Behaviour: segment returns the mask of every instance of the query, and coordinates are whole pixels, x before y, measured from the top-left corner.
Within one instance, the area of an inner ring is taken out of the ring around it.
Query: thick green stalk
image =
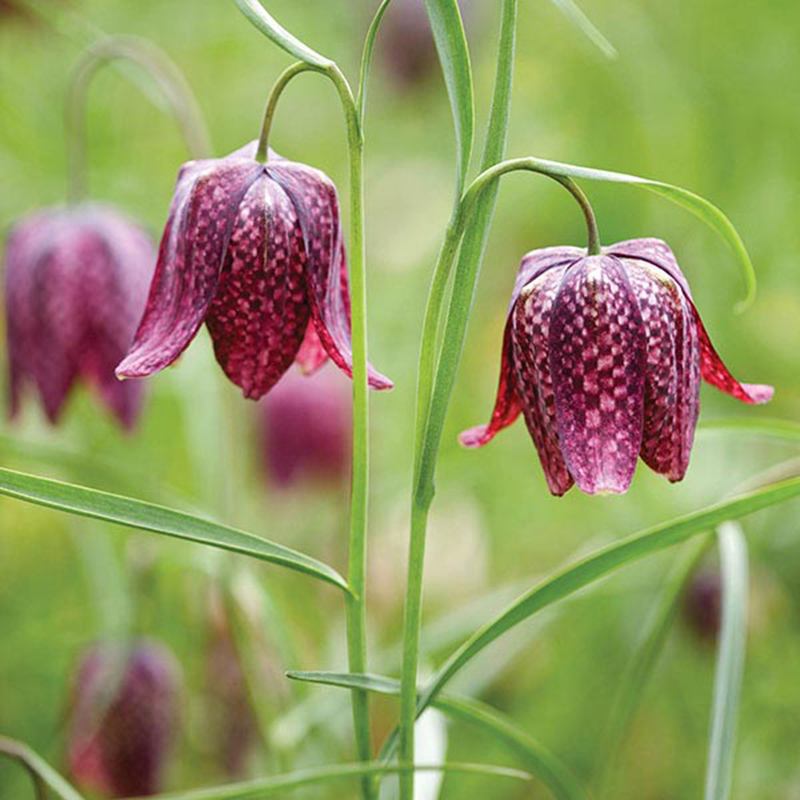
[[[148,41],[129,36],[114,36],[103,39],[87,48],[76,68],[70,85],[66,109],[66,124],[69,170],[68,193],[71,203],[83,200],[86,194],[86,140],[84,120],[88,89],[93,77],[102,66],[113,61],[121,60],[135,64],[147,73],[165,99],[179,128],[191,158],[207,157],[210,151],[210,141],[205,122],[190,87],[179,69],[163,52]]]
[[[437,335],[443,311],[448,277],[457,252],[463,224],[463,213],[459,202],[448,229],[433,278],[426,311],[419,360],[414,456],[414,469],[407,583],[404,618],[404,638],[400,703],[400,763],[412,763],[414,756],[414,724],[416,716],[419,645],[422,604],[422,587],[428,513],[433,496],[433,470],[426,476],[422,470],[428,437],[436,362]],[[497,70],[482,167],[486,168],[500,161],[504,156],[509,122],[516,30],[517,0],[504,0],[498,54]],[[496,198],[488,192],[481,197],[481,203],[467,238],[485,246]],[[413,799],[413,774],[400,774],[401,798]]]

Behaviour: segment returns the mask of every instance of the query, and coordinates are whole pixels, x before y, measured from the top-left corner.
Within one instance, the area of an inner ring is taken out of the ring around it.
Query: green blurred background
[[[588,185],[605,242],[653,234],[671,242],[719,351],[739,378],[776,385],[776,398],[768,409],[747,409],[713,390],[703,389],[703,419],[740,414],[800,418],[800,314],[798,169],[800,165],[800,6],[787,0],[765,3],[677,0],[670,3],[585,0],[584,9],[620,52],[609,61],[549,2],[522,0],[509,155],[530,154],[660,178],[696,190],[727,211],[749,247],[761,281],[756,305],[740,316],[731,310],[744,290],[733,259],[719,240],[687,213],[633,188]],[[427,671],[516,592],[578,553],[715,500],[749,476],[794,454],[790,447],[738,434],[700,434],[686,481],[673,487],[640,465],[632,490],[622,498],[550,497],[526,430],[518,423],[481,452],[466,452],[455,442],[458,430],[487,420],[493,401],[505,308],[520,257],[532,247],[583,242],[582,218],[561,189],[524,175],[504,183],[442,452],[426,582]],[[23,740],[62,767],[69,678],[84,646],[121,622],[113,604],[119,579],[93,592],[91,562],[122,563],[136,599],[137,628],[170,644],[182,664],[186,686],[181,740],[169,771],[169,789],[222,782],[207,732],[208,579],[232,567],[196,546],[167,543],[1,499],[0,512],[0,732]],[[366,179],[371,360],[396,381],[394,392],[373,396],[371,542],[374,589],[370,615],[372,648],[387,655],[379,668],[396,676],[401,605],[416,355],[427,284],[450,208],[454,160],[450,112],[438,73],[412,86],[399,86],[378,63],[369,98]],[[204,511],[345,567],[347,499],[345,490],[277,492],[261,479],[252,434],[253,408],[221,379],[203,335],[177,367],[150,380],[150,399],[137,435],[123,437],[84,390],[75,394],[61,428],[48,431],[31,399],[21,424],[3,426],[2,464]],[[50,19],[0,18],[0,231],[27,211],[64,201],[65,188],[64,98],[70,67],[96,31],[139,34],[162,46],[184,71],[208,120],[216,154],[225,154],[257,136],[265,93],[288,59],[250,26],[231,2],[77,1],[36,3]],[[457,683],[508,713],[589,782],[596,775],[615,693],[663,577],[680,553],[671,551],[633,567],[494,645]],[[257,565],[236,580],[264,675],[258,707],[271,744],[257,747],[249,769],[253,775],[352,758],[346,697],[284,684],[282,669],[344,668],[343,614],[338,595],[297,576]],[[746,520],[753,564],[750,633],[733,796],[769,800],[800,798],[800,553],[795,502]],[[715,650],[678,621],[623,751],[614,797],[650,800],[700,797],[704,768]],[[93,83],[88,120],[91,195],[118,204],[159,235],[184,149],[173,123],[119,70],[107,69]],[[272,143],[282,154],[321,167],[347,195],[346,145],[335,97],[323,80],[297,80],[281,102]],[[365,0],[269,0],[266,5],[284,25],[354,75],[372,2]],[[494,70],[495,2],[477,0],[470,30],[481,131]],[[442,797],[547,797],[543,787],[449,776]],[[454,760],[514,763],[507,752],[475,731],[451,725],[448,754]],[[0,763],[0,798],[33,797],[17,768]],[[43,464],[35,449],[15,447],[7,436],[61,450],[61,464]],[[378,733],[394,724],[394,701],[375,702]],[[304,797],[355,796],[339,785]]]

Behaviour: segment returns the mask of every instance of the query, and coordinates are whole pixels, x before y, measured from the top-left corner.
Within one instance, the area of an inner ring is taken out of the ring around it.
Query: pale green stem
[[[348,661],[351,673],[367,672],[366,595],[368,495],[369,489],[369,409],[367,365],[367,322],[363,169],[363,138],[358,109],[349,84],[338,66],[330,62],[322,66],[300,62],[287,69],[278,80],[268,102],[258,148],[260,156],[265,160],[268,153],[268,140],[277,101],[291,79],[304,71],[315,71],[330,79],[339,95],[346,122],[350,172],[350,233],[348,250],[350,279],[353,404],[352,482],[348,560],[348,583],[350,590],[346,601]],[[365,762],[372,758],[368,692],[358,689],[352,691],[352,706],[355,738],[358,758]],[[373,782],[367,774],[361,778],[362,795],[367,800],[375,797]]]
[[[363,49],[360,69],[357,99],[356,103],[360,122],[363,130],[366,106],[368,77],[375,45],[376,37],[384,16],[392,0],[382,0],[374,16],[368,29]]]
[[[422,482],[422,467],[431,413],[431,402],[437,368],[437,339],[445,303],[448,280],[463,233],[464,217],[463,204],[458,202],[451,218],[434,272],[426,308],[419,358],[417,391],[411,519],[404,619],[404,631],[400,702],[400,761],[406,763],[414,760],[414,727],[417,705],[417,686],[422,608],[422,589],[428,512],[434,491],[432,472],[429,484]],[[497,70],[482,165],[484,169],[501,160],[505,151],[509,121],[517,18],[517,0],[504,0],[498,49]],[[486,197],[470,235],[486,238],[494,207],[494,198]],[[413,775],[400,775],[401,797],[413,799]]]
[[[163,52],[148,41],[129,36],[115,36],[101,40],[88,48],[76,67],[70,84],[66,110],[66,127],[68,147],[68,195],[70,202],[79,202],[86,197],[86,147],[85,112],[89,86],[94,75],[106,64],[119,60],[130,62],[141,68],[153,81],[165,99],[179,128],[191,158],[207,157],[210,151],[210,140],[204,120],[191,89],[179,69]]]

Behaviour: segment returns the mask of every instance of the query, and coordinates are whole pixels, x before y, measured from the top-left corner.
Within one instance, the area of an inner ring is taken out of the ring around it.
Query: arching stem
[[[74,71],[69,90],[66,109],[66,128],[68,147],[68,197],[71,202],[78,202],[86,197],[86,146],[85,113],[89,86],[96,73],[106,64],[119,60],[130,62],[141,68],[152,80],[167,102],[171,113],[177,123],[191,158],[206,157],[210,151],[210,140],[203,117],[192,91],[178,67],[159,49],[146,40],[128,36],[116,36],[103,39],[87,48]]]

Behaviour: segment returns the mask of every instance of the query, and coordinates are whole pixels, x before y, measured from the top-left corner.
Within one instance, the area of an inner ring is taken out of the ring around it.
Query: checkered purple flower
[[[59,419],[71,389],[79,378],[91,384],[125,429],[133,427],[141,407],[143,386],[120,384],[113,371],[129,347],[147,296],[147,289],[155,263],[155,251],[149,238],[139,227],[113,207],[88,202],[77,206],[40,210],[17,223],[10,232],[5,255],[5,291],[11,415],[17,414],[26,382],[36,387],[48,419],[55,424]]]
[[[121,378],[145,377],[161,370],[178,359],[205,321],[212,339],[217,359],[229,379],[241,388],[246,397],[256,399],[267,393],[296,360],[306,372],[312,372],[329,358],[348,375],[352,374],[349,292],[337,194],[332,183],[321,171],[271,155],[266,165],[255,160],[256,144],[252,143],[224,158],[188,162],[180,171],[146,308],[130,351],[116,370]],[[372,388],[389,389],[392,382],[370,368],[369,379]]]
[[[462,433],[461,442],[469,447],[480,447],[523,414],[541,461],[551,493],[561,496],[575,483],[586,493],[623,493],[629,488],[638,458],[673,482],[684,478],[698,419],[700,378],[745,403],[765,403],[772,397],[772,386],[742,384],[733,377],[715,351],[692,300],[690,289],[668,245],[657,239],[638,239],[615,244],[594,257],[575,247],[555,247],[533,251],[523,259],[509,309],[503,347],[500,382],[491,422]]]

